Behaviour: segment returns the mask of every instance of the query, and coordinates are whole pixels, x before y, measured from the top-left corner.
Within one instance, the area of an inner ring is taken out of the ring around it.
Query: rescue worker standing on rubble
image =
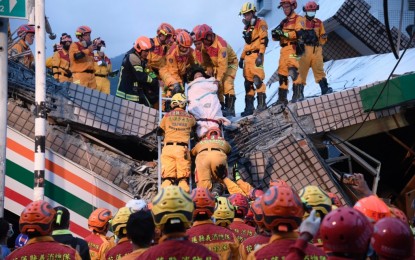
[[[186,229],[190,227],[193,219],[194,204],[189,194],[179,187],[175,186],[170,186],[168,187],[162,188],[153,200],[153,206],[151,210],[156,227],[160,228],[163,234],[159,241],[159,244],[151,247],[142,254],[137,259],[194,259],[215,260],[219,259],[216,254],[208,250],[205,246],[196,244],[189,241],[186,235]]]
[[[299,70],[301,81],[300,89],[295,97],[293,94],[292,102],[300,101],[304,99],[304,93],[303,93],[309,69],[311,68],[313,72],[315,80],[320,86],[322,95],[334,92],[328,85],[325,72],[324,73],[323,50],[322,46],[327,42],[327,35],[324,28],[323,22],[319,19],[315,17],[316,11],[319,10],[319,6],[314,1],[310,1],[302,8],[306,15],[303,24],[303,29],[300,34],[305,46],[305,50],[299,62]]]
[[[196,188],[192,190],[191,196],[195,206],[195,210],[193,212],[193,217],[194,221],[192,227],[187,230],[186,234],[191,242],[204,245],[211,251],[219,255],[220,259],[239,259],[238,249],[239,243],[237,237],[231,230],[215,225],[211,219],[214,212],[215,204],[215,199],[212,193],[207,188]]]
[[[17,30],[17,34],[20,40],[13,45],[9,50],[8,54],[9,58],[13,60],[21,63],[29,69],[33,69],[34,63],[34,57],[32,52],[30,48],[34,41],[35,29],[34,27],[26,24],[20,26]]]
[[[223,115],[226,117],[235,117],[235,102],[236,98],[235,94],[234,83],[235,78],[238,67],[238,59],[232,47],[221,37],[215,34],[210,26],[203,24],[199,26],[198,31],[195,35],[196,41],[202,40],[204,48],[209,56],[213,64],[215,73],[214,72],[214,77],[218,80],[219,84],[218,96],[223,108]]]
[[[192,39],[189,33],[184,30],[178,33],[176,42],[170,48],[166,56],[166,64],[160,70],[160,76],[163,81],[167,91],[166,96],[173,96],[177,93],[185,93],[184,84],[183,80],[185,79],[187,68],[188,68],[195,63],[193,56],[193,50],[191,47],[192,43]]]
[[[287,96],[288,92],[288,76],[291,76],[293,83],[293,96],[298,96],[300,89],[301,79],[298,72],[299,65],[297,51],[297,34],[302,28],[302,24],[303,18],[294,11],[297,7],[297,0],[280,0],[280,4],[278,8],[283,8],[283,11],[286,17],[277,27],[272,30],[272,39],[275,41],[279,41],[281,46],[278,70],[279,83],[280,85],[278,91],[278,99],[277,104],[287,104],[288,102]]]
[[[256,8],[254,4],[249,2],[245,2],[242,7],[240,13],[244,17],[242,21],[245,25],[243,33],[243,37],[246,43],[242,52],[239,62],[239,67],[243,70],[243,74],[245,79],[244,83],[246,95],[245,96],[245,109],[240,116],[245,116],[252,115],[254,111],[254,107],[255,91],[257,94],[257,110],[260,111],[266,109],[266,87],[263,82],[265,75],[263,64],[264,62],[264,55],[268,42],[268,26],[265,20],[260,19],[256,15]]]
[[[97,39],[94,39],[93,43],[96,47],[96,51],[94,54],[94,60],[95,76],[96,80],[97,90],[106,94],[110,94],[110,82],[108,78],[109,75],[112,71],[112,66],[111,61],[105,54],[105,50],[106,46],[105,41],[104,41],[99,38],[95,38]]]
[[[52,67],[53,75],[56,80],[60,82],[71,82],[72,80],[72,73],[70,69],[70,65],[69,50],[71,43],[72,45],[72,40],[71,36],[66,33],[62,33],[62,35],[60,38],[60,45],[62,46],[60,50],[57,50],[54,54],[52,58]]]
[[[193,53],[194,59],[196,63],[203,67],[207,75],[212,76],[213,76],[213,64],[209,56],[203,48],[203,42],[200,40],[196,40],[196,36],[195,35],[196,33],[199,29],[200,25],[196,25],[198,26],[195,26],[190,34],[192,37],[195,48]]]
[[[149,97],[153,97],[155,93],[159,91],[159,82],[157,77],[152,76],[147,70],[147,58],[154,45],[151,39],[144,36],[139,36],[136,41],[133,48],[127,52],[122,62],[119,80],[116,93],[116,96],[124,99],[142,104],[151,108],[156,100]]]
[[[91,28],[87,26],[81,26],[77,28],[77,29],[75,34],[79,41],[71,44],[69,49],[70,69],[72,73],[73,79],[73,83],[81,85],[92,89],[96,89],[96,83],[94,71],[94,56],[93,52],[97,47],[92,43],[91,38]]]
[[[166,187],[172,185],[179,185],[185,192],[190,192],[188,181],[191,169],[191,160],[188,145],[193,128],[196,124],[195,118],[185,110],[187,105],[186,95],[178,93],[171,98],[171,105],[172,111],[169,112],[163,117],[157,130],[157,136],[164,136],[164,146],[161,154],[162,176],[163,180],[161,186]]]

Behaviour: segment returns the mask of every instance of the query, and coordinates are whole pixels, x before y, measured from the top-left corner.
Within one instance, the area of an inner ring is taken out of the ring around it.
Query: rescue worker
[[[243,20],[244,26],[243,37],[245,41],[244,50],[243,48],[239,62],[239,66],[243,71],[243,75],[245,79],[244,83],[246,95],[245,96],[245,110],[241,114],[241,116],[245,116],[252,115],[254,111],[254,105],[255,93],[257,93],[257,110],[262,111],[266,109],[266,87],[263,82],[265,75],[263,64],[264,62],[264,55],[268,42],[268,26],[266,21],[256,16],[256,8],[254,4],[250,2],[245,2],[241,8],[240,15],[243,15]]]
[[[34,27],[30,25],[25,24],[20,26],[17,30],[17,34],[20,39],[9,49],[8,53],[9,59],[10,59],[23,64],[25,66],[30,69],[34,69],[34,57],[32,52],[30,48],[34,41],[35,29]]]
[[[218,80],[219,84],[218,96],[221,103],[224,108],[223,115],[226,117],[235,117],[235,102],[236,98],[235,95],[234,82],[238,66],[238,59],[232,47],[221,37],[215,34],[210,26],[203,24],[199,26],[198,31],[195,35],[196,41],[203,41],[203,46],[212,61],[214,68],[214,77]],[[226,103],[224,98],[224,97],[226,98]]]
[[[283,8],[283,11],[286,17],[276,28],[272,30],[272,39],[275,41],[279,41],[281,46],[278,70],[279,83],[280,85],[278,91],[278,99],[277,104],[287,104],[288,102],[287,96],[288,92],[288,76],[290,75],[293,81],[293,96],[297,96],[300,90],[301,78],[298,72],[299,65],[298,56],[296,52],[297,40],[297,34],[302,28],[302,23],[303,18],[294,12],[297,7],[297,0],[280,0],[280,4],[277,8]]]
[[[122,257],[121,260],[134,260],[149,248],[154,237],[155,233],[155,226],[150,211],[146,209],[137,211],[131,214],[127,222],[126,228],[127,230],[127,237],[131,242],[133,247],[133,251],[129,254]]]
[[[73,79],[73,83],[81,85],[92,89],[96,89],[96,83],[94,67],[94,56],[93,51],[96,50],[96,46],[92,44],[91,37],[91,28],[87,26],[81,26],[76,29],[75,35],[79,41],[71,44],[69,49],[70,69],[72,73]]]
[[[378,257],[378,259],[386,260],[387,259],[413,259],[413,252],[414,240],[413,235],[409,227],[409,225],[396,218],[387,217],[380,220],[374,225],[374,232],[371,239],[371,245]]]
[[[356,202],[353,208],[359,211],[369,218],[369,220],[373,223],[375,223],[381,219],[385,217],[389,217],[392,215],[388,206],[379,198],[375,195],[370,195],[372,196],[365,197],[361,199]]]
[[[209,56],[206,51],[203,47],[203,42],[200,40],[196,40],[196,36],[195,35],[196,33],[199,29],[200,25],[196,25],[198,26],[195,26],[190,34],[192,37],[195,48],[193,53],[195,62],[203,67],[206,74],[212,77],[213,77],[214,73],[213,72],[213,64]]]
[[[204,260],[211,259],[212,260],[219,259],[216,254],[208,250],[205,246],[196,244],[189,241],[185,233],[187,228],[190,227],[193,217],[194,206],[191,198],[189,194],[181,188],[177,186],[169,186],[161,189],[157,195],[153,199],[152,215],[156,226],[160,228],[163,234],[159,241],[159,244],[150,248],[140,255],[137,259],[206,259]]]
[[[303,93],[309,69],[311,68],[313,72],[315,80],[320,86],[322,95],[334,92],[331,87],[329,89],[323,66],[324,66],[323,59],[323,50],[322,46],[327,42],[327,35],[324,28],[323,22],[319,19],[315,17],[316,12],[319,8],[315,1],[310,1],[302,8],[305,13],[305,18],[303,24],[303,30],[300,32],[301,38],[305,46],[304,52],[299,61],[299,73],[302,81],[297,92],[295,92],[296,96],[293,95],[292,102],[300,101],[304,99],[304,93]]]
[[[53,78],[53,70],[52,66],[53,66],[52,62],[53,56],[56,52],[62,49],[62,48],[61,44],[55,43],[53,46],[53,55],[47,58],[46,59],[46,64],[45,64],[47,71],[46,70],[47,75],[51,75]]]
[[[110,226],[110,220],[112,219],[112,215],[111,211],[105,208],[98,208],[92,212],[88,219],[88,227],[91,232],[85,239],[88,243],[91,260],[105,259],[105,255],[108,250],[115,246],[114,239],[106,236]]]
[[[21,233],[26,235],[30,238],[26,245],[16,249],[6,258],[9,259],[48,259],[52,254],[55,259],[61,259],[82,260],[76,250],[67,245],[65,245],[55,241],[52,237],[52,225],[57,213],[48,202],[42,200],[38,200],[27,205],[20,215],[19,224],[19,229]]]
[[[244,219],[249,209],[249,203],[247,197],[239,193],[235,193],[237,194],[232,194],[229,198],[230,203],[235,207],[235,216],[233,222],[228,226],[236,235],[238,239],[239,243],[241,243],[246,240],[246,239],[255,235],[255,228],[248,225],[244,223]]]
[[[173,110],[164,115],[157,131],[157,136],[164,136],[164,146],[161,153],[162,175],[163,181],[161,186],[166,187],[170,185],[177,185],[187,192],[190,192],[188,181],[191,169],[191,160],[188,145],[191,133],[196,123],[195,118],[185,110],[187,103],[186,96],[181,93],[177,93],[172,98],[171,103],[171,107]]]
[[[74,237],[69,229],[70,223],[70,213],[68,209],[62,206],[58,206],[53,209],[56,211],[56,217],[52,225],[53,229],[52,236],[54,240],[60,243],[71,246],[73,248],[77,251],[83,260],[90,260],[89,248],[87,242],[83,239],[78,237]]]
[[[131,242],[127,236],[127,230],[126,228],[128,219],[133,212],[133,208],[124,207],[120,208],[111,221],[111,229],[115,236],[117,240],[117,244],[106,252],[105,259],[110,260],[115,260],[132,252],[133,250],[133,246]]]
[[[227,168],[227,154],[229,154],[231,150],[229,143],[221,136],[221,132],[219,128],[210,128],[204,136],[195,146],[191,151],[192,155],[196,157],[195,163],[196,167],[195,180],[197,187],[202,188],[206,188],[211,191],[215,182],[219,182],[226,177],[228,173]]]
[[[173,43],[168,52],[166,56],[166,64],[159,69],[161,80],[162,78],[166,91],[165,96],[170,97],[178,93],[185,93],[184,85],[186,77],[186,72],[189,67],[195,63],[193,58],[192,39],[189,33],[182,31],[178,33],[176,43]]]
[[[298,236],[297,232],[294,231],[300,226],[302,218],[304,214],[304,208],[300,198],[296,192],[286,183],[281,180],[275,185],[270,187],[266,193],[261,197],[261,206],[263,210],[265,227],[271,230],[272,234],[268,244],[249,254],[247,259],[281,259],[288,255],[290,246],[294,245]],[[311,244],[308,244],[305,250],[305,258],[309,259],[318,258],[326,256],[324,252]]]
[[[60,38],[60,44],[62,48],[56,52],[54,54],[52,58],[52,69],[54,78],[59,82],[71,82],[72,80],[72,73],[70,69],[69,49],[72,43],[72,39],[71,36],[66,33],[62,33],[61,37]]]
[[[239,248],[239,253],[242,260],[246,260],[249,254],[260,246],[268,243],[271,236],[271,232],[265,228],[264,223],[264,218],[263,211],[261,207],[261,197],[259,197],[249,206],[254,215],[253,219],[256,224],[255,228],[256,234],[242,242]]]
[[[323,240],[323,246],[324,250],[328,255],[328,259],[366,259],[366,255],[368,250],[370,240],[373,233],[373,225],[368,221],[370,220],[357,210],[347,207],[342,207],[330,212],[321,223],[320,229],[320,233]]]
[[[106,94],[110,95],[110,82],[108,78],[112,71],[112,66],[111,61],[105,54],[105,50],[106,46],[105,41],[99,38],[93,39],[93,43],[96,47],[96,51],[94,54],[94,65],[95,75],[97,90]]]
[[[144,36],[139,36],[136,41],[133,48],[127,52],[122,62],[119,80],[117,88],[116,96],[124,99],[142,104],[151,108],[157,102],[158,96],[157,94],[159,90],[159,82],[156,76],[149,73],[147,69],[147,58],[150,52],[154,47],[154,43],[148,38]]]
[[[154,48],[150,52],[148,56],[148,68],[154,72],[158,77],[159,73],[159,70],[164,66],[166,62],[165,57],[170,47],[174,42],[175,30],[173,26],[167,23],[162,23],[157,29],[157,36],[152,39],[154,43]]]
[[[229,226],[232,222],[235,216],[235,209],[234,207],[229,201],[226,197],[217,197],[216,199],[214,212],[213,215],[213,220],[215,225],[227,228],[230,231]]]
[[[207,188],[196,188],[192,190],[191,196],[195,206],[195,210],[193,212],[193,226],[185,232],[189,240],[194,243],[204,245],[211,251],[217,254],[220,259],[239,259],[238,249],[239,243],[237,237],[231,230],[215,225],[211,219],[214,212],[215,204],[215,199],[212,193]]]

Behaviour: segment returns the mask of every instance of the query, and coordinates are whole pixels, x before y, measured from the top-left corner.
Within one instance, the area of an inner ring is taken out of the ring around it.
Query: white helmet
[[[147,204],[145,200],[141,199],[131,199],[126,203],[125,207],[129,207],[130,208],[135,212],[139,211],[146,208],[147,206]]]

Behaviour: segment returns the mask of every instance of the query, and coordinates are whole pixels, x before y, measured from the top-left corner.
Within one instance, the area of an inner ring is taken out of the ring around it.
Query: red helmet
[[[157,29],[157,35],[158,35],[162,34],[166,36],[171,35],[171,36],[175,35],[175,30],[173,26],[167,23],[162,23]]]
[[[373,232],[373,227],[367,218],[357,210],[349,207],[342,207],[332,211],[328,214],[325,217],[322,221],[320,228],[320,235],[323,240],[323,247],[326,252],[357,254],[365,254],[368,248],[370,239]]]
[[[371,244],[376,253],[381,257],[385,259],[405,259],[411,256],[414,242],[413,236],[408,224],[406,224],[399,220],[395,218],[391,218],[387,217],[380,220],[374,225],[374,232],[371,239]]]
[[[82,36],[86,33],[91,33],[92,31],[90,27],[86,26],[81,26],[77,28],[75,34],[77,36]]]
[[[196,41],[200,41],[207,38],[207,36],[212,35],[213,35],[213,31],[211,27],[206,24],[201,24],[203,25],[199,25],[197,32],[195,32],[195,39]],[[195,28],[196,30],[196,27]]]
[[[390,209],[392,216],[397,218],[403,221],[404,223],[408,224],[408,220],[407,217],[403,211],[395,207],[390,207]]]
[[[215,207],[215,199],[211,192],[208,189],[204,188],[197,188],[192,190],[191,195],[192,199],[195,204],[195,210],[193,211],[193,215],[194,219],[197,215],[202,216],[204,215],[210,218],[213,215]]]
[[[319,10],[319,6],[316,2],[312,1],[308,1],[310,2],[307,2],[305,6],[304,5],[303,10],[304,12],[309,11],[314,11]]]
[[[256,224],[260,227],[264,227],[264,214],[261,205],[261,198],[259,197],[253,202],[252,203],[250,208],[253,213],[254,217],[253,218]]]
[[[235,208],[235,213],[236,217],[244,218],[248,212],[249,207],[249,203],[247,197],[239,193],[235,193],[237,194],[233,194],[228,198],[230,202]]]
[[[299,227],[301,223],[302,218],[304,214],[304,208],[301,200],[297,193],[289,186],[283,181],[280,181],[278,185],[270,187],[266,193],[261,197],[261,205],[263,210],[264,216],[264,221],[265,227],[271,230],[276,229],[279,231],[284,231],[293,230]]]
[[[107,227],[108,222],[112,219],[112,214],[110,210],[105,208],[98,208],[92,212],[88,219],[88,228],[92,231],[99,232],[97,233],[104,232],[105,232]]]
[[[250,190],[249,199],[253,201],[260,197],[264,194],[264,191],[260,189],[254,188]]]
[[[297,1],[295,0],[280,0],[280,3],[278,7],[279,9],[283,4],[287,3],[290,4],[294,6],[294,8],[297,8]]]
[[[327,193],[328,195],[331,199],[332,200],[332,204],[339,208],[343,206],[338,196],[337,195],[337,194],[330,192]]]
[[[184,30],[177,34],[177,43],[181,46],[186,48],[190,48],[193,42],[192,38],[189,33]]]
[[[200,25],[196,25],[198,26],[195,26],[191,32],[190,31],[190,35],[192,36],[193,41],[196,41],[196,33],[199,31]]]
[[[56,212],[51,205],[47,202],[42,200],[38,200],[30,203],[31,204],[27,205],[21,214],[19,221],[19,226],[20,232],[24,234],[37,233],[43,236],[52,234],[52,225],[55,218]]]
[[[375,222],[385,217],[390,217],[391,213],[389,207],[380,199],[376,196],[372,195],[368,197],[364,197],[355,203],[354,208],[358,210],[364,214],[366,216]]]
[[[134,46],[135,50],[139,53],[142,51],[150,51],[154,48],[154,44],[152,40],[152,39],[149,38],[144,36],[139,36],[135,42]]]
[[[35,29],[34,26],[29,25],[25,24],[23,25],[22,25],[17,29],[17,33],[18,37],[23,38],[25,37],[27,33],[33,33],[33,34],[35,33]]]

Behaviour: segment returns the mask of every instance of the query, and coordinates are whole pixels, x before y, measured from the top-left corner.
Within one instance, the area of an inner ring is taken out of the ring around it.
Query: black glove
[[[182,93],[184,92],[180,83],[175,83],[170,87],[171,89],[171,94],[172,96],[176,94],[177,93]]]
[[[263,54],[261,53],[259,53],[258,56],[255,61],[255,65],[258,67],[262,65],[263,61]]]
[[[119,71],[120,70],[116,70],[111,72],[107,75],[110,77],[116,77]]]
[[[239,61],[239,66],[242,70],[244,66],[244,60],[242,57]]]
[[[224,179],[226,178],[228,174],[227,167],[225,165],[221,164],[217,166],[214,172],[217,177],[223,180]]]

